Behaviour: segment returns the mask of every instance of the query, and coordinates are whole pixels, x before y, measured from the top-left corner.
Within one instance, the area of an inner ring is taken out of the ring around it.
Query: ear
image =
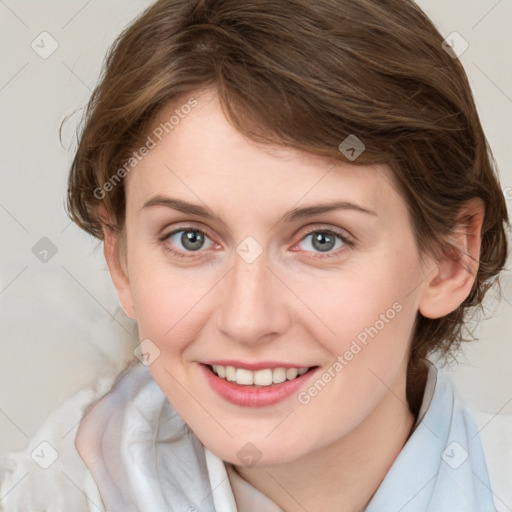
[[[118,254],[117,248],[120,241],[120,236],[108,227],[106,211],[102,205],[98,213],[102,221],[104,237],[104,254],[111,276],[113,282],[116,289],[119,302],[126,315],[132,319],[136,319],[136,312],[133,303],[129,278],[127,270],[125,250],[123,254]]]
[[[424,317],[434,319],[443,317],[456,310],[469,295],[473,287],[479,266],[481,243],[481,235],[482,225],[485,213],[485,207],[483,201],[479,198],[474,198],[468,201],[459,213],[455,233],[451,239],[451,246],[437,263],[437,270],[430,280],[421,297],[419,311]]]

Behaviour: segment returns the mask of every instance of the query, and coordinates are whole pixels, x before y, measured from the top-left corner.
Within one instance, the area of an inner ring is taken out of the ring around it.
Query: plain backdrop
[[[80,388],[94,381],[100,373],[117,369],[134,357],[132,352],[138,341],[134,323],[125,317],[115,295],[99,244],[68,221],[63,207],[68,171],[74,148],[73,137],[81,112],[98,78],[106,50],[120,32],[150,2],[139,0],[0,1],[0,44],[2,49],[0,72],[1,151],[0,168],[0,347],[0,453],[22,448],[51,411]],[[460,57],[470,78],[483,124],[501,171],[501,179],[510,206],[512,202],[512,144],[510,139],[512,112],[512,3],[508,0],[420,0],[420,4],[445,37],[457,31],[458,45],[467,40],[468,48]],[[474,329],[480,341],[466,346],[459,357],[460,364],[449,368],[460,394],[473,407],[490,412],[512,414],[512,344],[511,340],[512,286],[508,272],[503,278],[503,302],[489,301],[485,320]],[[63,130],[63,148],[58,139],[60,122],[69,114],[73,114]]]

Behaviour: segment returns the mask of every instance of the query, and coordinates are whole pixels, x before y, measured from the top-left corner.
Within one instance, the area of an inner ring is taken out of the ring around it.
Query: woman
[[[68,208],[73,221],[103,242],[106,260],[124,312],[137,321],[141,343],[137,360],[120,377],[75,400],[85,411],[74,441],[81,457],[73,483],[84,493],[76,501],[92,510],[257,511],[493,511],[508,499],[506,473],[496,483],[482,432],[471,411],[456,397],[449,381],[427,358],[434,353],[449,355],[459,346],[468,312],[477,307],[507,261],[506,207],[464,70],[430,21],[411,0],[331,0],[305,1],[159,0],[119,36],[108,57],[102,81],[92,95],[69,180]],[[498,462],[502,470],[511,463],[509,454]]]

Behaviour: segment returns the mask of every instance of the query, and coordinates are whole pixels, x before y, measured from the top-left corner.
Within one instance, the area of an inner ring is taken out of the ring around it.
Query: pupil
[[[322,252],[326,252],[332,249],[335,244],[335,240],[333,236],[325,233],[319,233],[313,237],[313,246],[318,250]]]
[[[194,251],[200,249],[204,241],[202,234],[198,232],[194,231],[186,231],[182,236],[182,242],[183,246],[189,250]]]

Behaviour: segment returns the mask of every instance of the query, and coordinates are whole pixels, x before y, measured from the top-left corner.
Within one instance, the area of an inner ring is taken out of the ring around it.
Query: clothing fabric
[[[125,371],[112,387],[113,380],[105,379],[93,390],[84,391],[68,403],[66,411],[82,417],[77,439],[85,465],[78,456],[73,442],[76,429],[63,434],[57,412],[24,452],[0,460],[0,510],[12,512],[96,511],[211,512],[283,512],[276,504],[233,471],[232,467],[205,448],[169,403],[145,367],[138,363]],[[471,411],[458,399],[448,378],[443,372],[430,365],[422,407],[413,432],[367,507],[366,512],[511,512],[512,501],[512,435],[508,437],[512,423],[507,421],[502,425],[489,415],[480,417],[481,424],[477,425]],[[34,462],[38,454],[45,454],[45,447],[41,448],[42,438],[59,452],[59,457],[49,468],[43,469]],[[487,441],[485,456],[480,439],[485,432],[492,432],[494,444]],[[500,465],[493,463],[488,471],[489,452],[493,461],[500,458]],[[494,477],[490,486],[489,473]]]

